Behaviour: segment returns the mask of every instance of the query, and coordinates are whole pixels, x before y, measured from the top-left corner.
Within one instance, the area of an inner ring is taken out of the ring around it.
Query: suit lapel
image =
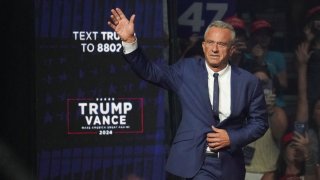
[[[231,101],[230,103],[231,107],[231,112],[230,117],[218,124],[221,125],[229,119],[235,115],[238,110],[237,105],[239,98],[238,98],[240,94],[239,89],[239,83],[241,83],[240,72],[237,66],[231,65]],[[201,88],[199,94],[200,92],[202,98],[202,102],[205,102],[205,108],[207,108],[207,111],[211,113],[212,121],[213,119],[213,112],[210,101],[209,97],[208,82],[208,73],[205,65],[205,61],[206,60],[202,59],[200,64],[201,66],[198,73],[200,77],[199,76],[199,81]]]
[[[199,82],[201,86],[201,88],[199,88],[203,91],[198,92],[201,94],[202,100],[205,104],[204,103],[204,108],[206,108],[206,112],[210,113],[208,114],[210,118],[207,119],[209,125],[212,126],[210,125],[218,126],[219,120],[215,120],[214,117],[214,115],[211,103],[210,102],[209,92],[208,87],[208,73],[206,67],[205,61],[204,58],[201,62],[201,67],[199,71],[200,79],[199,77]]]
[[[198,73],[199,73],[200,79],[199,77],[199,82],[201,87],[200,89],[204,91],[200,92],[203,100],[201,101],[205,103],[205,107],[208,108],[207,111],[212,113],[212,117],[213,115],[213,113],[209,97],[208,82],[208,73],[206,68],[205,61],[206,60],[202,59],[200,65],[201,63],[201,66]]]
[[[240,75],[239,77],[240,72],[238,68],[236,66],[232,65],[231,66],[231,112],[230,117],[232,117],[237,111],[237,104],[240,96],[239,87],[239,83],[241,82]]]
[[[240,73],[239,69],[236,66],[232,65],[231,66],[231,81],[230,79],[231,86],[230,84],[231,92],[230,106],[231,113],[228,118],[224,120],[220,123],[219,123],[218,127],[224,124],[225,123],[235,115],[238,110],[237,107],[238,107],[237,104],[239,100],[239,94],[240,96],[239,87],[239,83],[241,83],[241,80],[239,75]]]

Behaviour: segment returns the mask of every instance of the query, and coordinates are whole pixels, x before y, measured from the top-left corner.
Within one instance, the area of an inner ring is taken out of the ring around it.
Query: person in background
[[[310,136],[311,142],[318,142],[316,143],[312,143],[312,148],[314,151],[315,156],[316,154],[316,161],[317,173],[317,177],[320,178],[320,99],[319,97],[316,101],[314,106],[313,107],[313,111],[311,119],[309,125],[310,123],[310,131],[313,131],[313,133],[309,132]]]
[[[306,14],[305,19],[305,24],[303,28],[303,40],[299,43],[297,48],[301,57],[302,54],[306,60],[307,58],[307,80],[306,78],[308,88],[307,91],[308,104],[311,110],[315,109],[313,107],[316,103],[317,100],[320,96],[320,85],[319,81],[320,73],[320,6],[316,6],[309,9]]]
[[[279,156],[280,150],[280,145],[281,139],[285,132],[287,128],[288,121],[286,113],[283,108],[276,106],[275,101],[276,94],[275,87],[279,84],[276,79],[272,80],[267,69],[262,67],[257,67],[251,72],[259,78],[262,83],[266,100],[268,112],[269,129],[267,131],[262,137],[255,141],[250,144],[244,148],[246,160],[246,180],[273,180],[273,173],[277,168],[277,161]]]
[[[188,44],[182,52],[180,59],[189,58],[204,58],[204,56],[203,51],[201,46],[203,39],[203,37],[200,37],[196,32],[189,37],[188,41],[187,45]]]
[[[245,175],[245,168],[242,148],[246,145],[261,137],[268,129],[266,106],[265,100],[261,85],[258,79],[250,73],[240,68],[229,64],[229,60],[235,48],[233,44],[235,37],[235,32],[231,25],[222,21],[214,21],[207,27],[202,44],[205,59],[183,59],[171,65],[158,63],[149,61],[138,44],[138,40],[135,34],[134,14],[128,20],[120,8],[111,9],[111,18],[108,24],[118,35],[121,39],[123,44],[123,56],[135,72],[142,78],[161,87],[175,92],[179,98],[182,110],[182,118],[170,150],[166,165],[166,170],[174,175],[191,180],[243,180]]]
[[[309,138],[307,133],[301,134],[295,131],[289,131],[282,138],[281,150],[277,164],[277,169],[274,175],[274,180],[318,180],[316,173],[315,165],[314,161],[310,147],[310,143]]]
[[[272,40],[274,30],[269,22],[263,19],[259,19],[252,22],[251,24],[249,45],[250,53],[246,57],[246,69],[251,72],[253,68],[260,66],[267,67],[272,79],[276,77],[279,81],[280,85],[277,90],[278,92],[276,102],[277,106],[284,107],[286,104],[283,98],[284,92],[288,85],[287,78],[287,74],[286,61],[284,57],[283,53],[276,51],[270,50],[270,47]]]
[[[278,168],[275,174],[275,179],[286,180],[293,179],[316,180],[320,178],[317,173],[319,166],[318,162],[319,150],[319,144],[317,134],[314,130],[319,129],[319,126],[313,127],[307,125],[310,123],[308,100],[307,95],[307,66],[309,58],[308,43],[301,43],[296,50],[297,70],[297,77],[298,81],[297,85],[298,89],[296,117],[294,123],[290,127],[287,134],[283,138],[281,152],[280,156],[278,163]],[[319,112],[318,110],[318,117],[315,109],[314,119],[320,119]]]
[[[307,133],[310,140],[311,148],[312,155],[313,155],[317,170],[317,175],[320,179],[320,166],[319,168],[320,160],[320,142],[319,144],[320,136],[320,97],[316,98],[311,104],[310,99],[308,95],[308,91],[310,83],[308,80],[308,75],[310,75],[308,71],[310,70],[309,63],[310,58],[309,43],[303,41],[297,48],[295,52],[297,61],[298,83],[297,114],[296,122],[303,123],[308,130]],[[310,87],[313,88],[313,86]],[[310,89],[313,90],[315,89]]]
[[[236,33],[235,46],[236,48],[232,55],[230,64],[231,63],[240,67],[245,67],[245,53],[246,53],[248,49],[247,44],[248,37],[247,34],[246,25],[244,20],[236,16],[231,16],[226,18],[225,17],[224,21],[232,25]]]

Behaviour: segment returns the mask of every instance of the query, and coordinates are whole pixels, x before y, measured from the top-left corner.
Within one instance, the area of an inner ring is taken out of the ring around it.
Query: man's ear
[[[203,40],[202,45],[202,49],[205,54],[205,42]]]

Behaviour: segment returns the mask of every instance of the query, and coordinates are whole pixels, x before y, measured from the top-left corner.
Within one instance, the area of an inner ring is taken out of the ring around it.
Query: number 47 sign
[[[206,27],[211,21],[216,20],[220,20],[224,18],[235,14],[235,0],[229,0],[219,1],[211,2],[213,1],[207,2],[206,1],[196,2],[191,0],[187,1],[183,0],[178,0],[178,32],[177,34],[181,37],[186,37],[190,36],[195,33],[203,34]]]

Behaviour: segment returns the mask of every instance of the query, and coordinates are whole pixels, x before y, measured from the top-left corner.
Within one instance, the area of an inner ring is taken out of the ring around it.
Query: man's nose
[[[218,44],[214,44],[212,47],[212,51],[214,52],[218,52]]]

